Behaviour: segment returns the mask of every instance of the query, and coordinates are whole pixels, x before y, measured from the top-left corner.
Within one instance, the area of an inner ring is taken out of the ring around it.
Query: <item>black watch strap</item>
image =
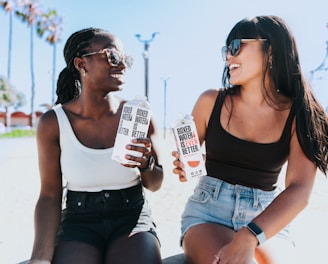
[[[247,226],[248,230],[255,236],[256,236],[256,237],[258,241],[258,245],[259,245],[263,244],[266,240],[266,238],[265,234],[260,227],[257,226],[254,222],[250,222]]]
[[[154,169],[155,163],[155,159],[151,154],[148,159],[148,162],[147,167],[143,168],[140,168],[139,166],[139,171],[141,172],[145,172],[152,171]]]

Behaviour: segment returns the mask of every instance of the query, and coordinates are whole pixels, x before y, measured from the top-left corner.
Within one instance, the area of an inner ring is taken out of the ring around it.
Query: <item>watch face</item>
[[[247,227],[252,234],[255,235],[258,240],[258,245],[259,245],[263,244],[266,240],[266,238],[265,234],[262,229],[258,227],[255,223],[251,222],[247,225]]]
[[[259,234],[263,232],[255,223],[252,222],[248,224],[248,227],[251,228],[254,233],[258,235]]]

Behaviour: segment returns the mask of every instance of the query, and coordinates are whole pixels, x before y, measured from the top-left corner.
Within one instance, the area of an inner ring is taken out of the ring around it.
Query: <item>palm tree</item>
[[[20,9],[17,9],[16,14],[17,16],[21,18],[23,22],[27,22],[29,27],[30,27],[30,62],[31,84],[31,104],[30,127],[34,127],[36,123],[36,118],[34,109],[35,89],[34,63],[34,39],[33,37],[35,22],[40,18],[41,14],[41,10],[39,4],[36,0],[21,0],[19,5]]]
[[[11,60],[12,42],[12,31],[13,25],[12,20],[14,8],[14,1],[12,0],[8,0],[10,1],[2,1],[1,0],[0,5],[4,8],[5,12],[9,14],[9,25],[8,44],[8,52],[7,69],[7,79],[10,80],[11,70]]]
[[[54,104],[55,98],[54,100],[55,90],[55,85],[56,63],[56,44],[61,40],[62,24],[62,17],[58,16],[56,10],[52,9],[47,12],[48,13],[43,13],[40,20],[38,21],[37,26],[37,32],[40,37],[43,37],[44,34],[46,34],[46,41],[53,45],[53,54],[52,75],[52,99],[51,103]]]

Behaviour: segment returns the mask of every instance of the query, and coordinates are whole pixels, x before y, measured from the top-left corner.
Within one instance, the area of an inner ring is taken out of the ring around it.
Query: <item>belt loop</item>
[[[217,200],[219,195],[220,191],[223,181],[219,179],[218,180],[217,178],[216,183],[215,189],[213,195],[213,200]]]
[[[121,191],[122,200],[122,204],[127,205],[129,204],[129,198],[127,194],[126,190],[121,190],[120,193]]]
[[[259,203],[258,194],[258,189],[252,188],[253,194],[253,200],[254,198],[253,207],[256,208],[257,208]]]

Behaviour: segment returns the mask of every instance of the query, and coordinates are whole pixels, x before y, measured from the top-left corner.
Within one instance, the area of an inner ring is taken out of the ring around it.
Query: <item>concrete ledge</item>
[[[185,257],[183,253],[175,255],[174,255],[166,258],[162,260],[162,264],[187,264],[186,259],[185,261]],[[27,264],[28,262],[28,260],[23,261],[16,264]]]
[[[183,253],[175,255],[165,258],[166,259],[163,259],[162,263],[165,264],[187,264],[185,257]]]

